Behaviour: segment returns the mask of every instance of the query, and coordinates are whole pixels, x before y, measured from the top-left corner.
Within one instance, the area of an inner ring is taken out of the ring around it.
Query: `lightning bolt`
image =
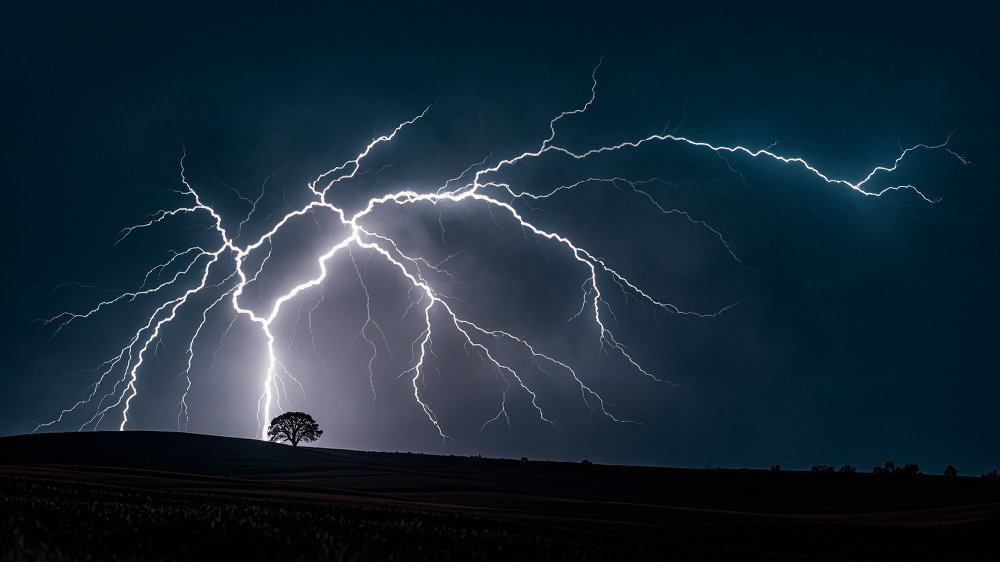
[[[94,371],[101,373],[77,402],[34,430],[58,424],[78,409],[94,406],[94,414],[78,428],[97,427],[110,412],[120,417],[119,431],[132,423],[132,404],[140,390],[143,367],[161,342],[164,327],[188,312],[200,318],[185,348],[184,387],[177,405],[177,426],[187,428],[196,342],[200,339],[211,312],[227,306],[234,315],[222,338],[241,317],[257,328],[266,345],[267,360],[260,370],[260,394],[257,404],[258,434],[265,440],[268,423],[291,382],[306,391],[279,359],[276,324],[289,303],[299,302],[298,315],[306,298],[317,299],[307,315],[312,347],[325,366],[311,324],[325,297],[321,289],[335,257],[347,252],[364,293],[365,317],[355,339],[366,343],[372,398],[376,398],[375,367],[380,348],[389,351],[389,339],[372,312],[372,295],[366,282],[368,262],[381,259],[407,284],[405,317],[415,311],[422,318],[411,342],[412,356],[408,367],[396,378],[408,377],[415,404],[440,440],[452,439],[422,392],[427,369],[431,367],[435,334],[450,332],[459,337],[463,349],[494,369],[502,386],[497,413],[483,421],[481,430],[502,419],[510,426],[509,403],[519,394],[541,423],[554,425],[558,422],[546,414],[545,399],[533,386],[529,374],[517,368],[518,354],[500,349],[514,349],[541,374],[565,377],[576,386],[586,407],[613,422],[636,423],[613,411],[597,389],[582,378],[570,359],[557,357],[503,326],[489,326],[460,311],[449,288],[461,284],[447,262],[475,248],[467,247],[436,263],[404,247],[372,218],[378,209],[435,208],[444,240],[443,214],[452,206],[480,206],[488,210],[495,226],[499,215],[519,226],[525,238],[572,261],[581,303],[569,321],[584,319],[596,330],[595,348],[640,375],[690,390],[645,368],[640,353],[630,349],[611,329],[617,318],[605,295],[612,288],[633,299],[668,313],[698,319],[713,318],[731,309],[737,302],[713,311],[686,310],[632,281],[629,274],[562,233],[540,227],[525,214],[535,210],[531,203],[550,198],[575,196],[584,186],[605,186],[640,199],[665,216],[677,216],[710,234],[737,264],[747,268],[721,230],[683,210],[663,206],[646,186],[652,183],[669,183],[658,178],[584,177],[572,183],[540,190],[503,181],[503,172],[526,162],[555,156],[577,161],[654,144],[681,146],[718,155],[733,172],[732,159],[768,160],[804,171],[818,183],[846,189],[863,196],[878,198],[892,191],[909,191],[928,204],[935,201],[911,183],[876,187],[880,177],[890,177],[913,153],[943,149],[964,164],[970,163],[950,148],[951,133],[940,144],[918,144],[902,149],[892,161],[877,165],[852,180],[830,176],[802,157],[778,154],[774,144],[763,149],[718,144],[677,135],[686,117],[671,131],[607,144],[574,151],[556,142],[561,120],[581,117],[597,100],[597,64],[592,74],[590,97],[581,106],[560,113],[548,122],[549,135],[529,150],[494,161],[492,154],[428,189],[405,188],[377,194],[352,213],[333,202],[337,186],[361,175],[374,176],[392,164],[364,169],[366,159],[381,146],[392,143],[403,129],[417,127],[434,106],[429,106],[366,144],[359,152],[305,183],[305,202],[274,220],[275,214],[264,220],[270,228],[251,241],[244,230],[261,203],[271,173],[253,200],[226,185],[249,209],[230,233],[221,213],[204,201],[185,173],[186,149],[179,160],[182,205],[156,211],[141,222],[123,229],[116,245],[141,230],[188,218],[207,222],[212,241],[174,252],[167,260],[149,269],[136,290],[121,292],[79,312],[66,311],[44,320],[56,335],[69,324],[147,299],[158,303],[127,341]],[[269,306],[249,305],[248,287],[260,283],[273,252],[273,239],[298,217],[309,217],[323,231],[319,218],[333,220],[341,232],[313,257],[317,272],[277,296]]]

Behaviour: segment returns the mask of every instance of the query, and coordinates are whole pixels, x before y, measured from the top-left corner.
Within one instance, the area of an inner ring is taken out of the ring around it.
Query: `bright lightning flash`
[[[434,189],[418,191],[407,189],[377,195],[353,215],[330,200],[338,185],[361,174],[362,162],[380,145],[392,142],[402,129],[413,126],[431,110],[431,106],[372,141],[353,157],[325,172],[307,184],[309,199],[305,204],[276,219],[270,229],[252,242],[240,243],[242,229],[256,211],[261,197],[253,201],[240,196],[252,208],[231,233],[222,215],[204,200],[185,175],[184,156],[180,161],[181,194],[186,200],[185,206],[157,211],[145,222],[123,229],[120,241],[134,232],[187,216],[208,217],[214,245],[189,247],[148,271],[139,288],[101,302],[83,312],[64,312],[44,321],[58,332],[71,322],[86,319],[117,304],[128,304],[141,297],[161,297],[160,304],[136,330],[128,342],[95,370],[101,372],[83,398],[34,430],[54,425],[79,408],[93,408],[93,414],[78,429],[97,428],[107,414],[120,417],[119,430],[127,429],[132,402],[138,394],[144,362],[155,352],[164,327],[171,322],[202,293],[210,295],[193,313],[201,318],[185,346],[184,388],[178,406],[178,428],[187,426],[193,350],[211,311],[225,305],[257,327],[267,345],[267,364],[262,366],[257,414],[259,435],[265,440],[267,425],[289,383],[300,385],[278,358],[275,322],[293,301],[326,280],[332,257],[348,252],[365,293],[367,316],[358,336],[372,352],[368,367],[375,398],[374,363],[380,344],[389,349],[385,334],[371,312],[371,297],[353,250],[362,250],[392,266],[410,287],[405,297],[422,318],[422,327],[412,340],[413,356],[408,369],[399,375],[408,377],[415,402],[441,440],[450,438],[431,405],[420,394],[435,333],[451,329],[487,364],[495,368],[505,383],[496,415],[486,414],[483,428],[502,419],[510,424],[507,406],[512,390],[521,393],[540,421],[553,424],[525,375],[507,363],[497,351],[498,342],[520,346],[538,371],[549,374],[545,367],[563,373],[579,390],[586,406],[615,422],[635,423],[612,412],[602,396],[581,378],[568,360],[556,358],[515,333],[476,321],[459,313],[427,276],[434,273],[454,279],[441,265],[407,252],[368,218],[379,208],[446,203],[481,205],[518,223],[526,236],[559,250],[579,264],[580,307],[570,318],[589,318],[596,330],[598,349],[650,379],[671,384],[644,367],[639,358],[614,335],[606,318],[615,314],[603,296],[609,282],[626,294],[667,312],[697,318],[714,317],[735,305],[710,312],[686,311],[632,282],[627,274],[564,235],[538,227],[514,205],[548,198],[586,184],[602,183],[640,195],[661,213],[678,215],[711,233],[738,264],[743,265],[719,231],[684,211],[664,207],[641,185],[655,180],[589,177],[539,193],[501,181],[498,172],[555,152],[576,160],[656,143],[685,145],[726,157],[742,155],[754,159],[766,159],[805,170],[819,182],[845,188],[865,196],[880,197],[890,191],[907,190],[929,203],[934,201],[911,184],[869,189],[877,176],[892,174],[914,151],[942,149],[966,162],[946,146],[950,138],[937,145],[918,144],[902,150],[891,163],[874,167],[855,181],[831,177],[800,157],[788,157],[766,149],[719,145],[666,133],[575,151],[555,144],[557,123],[564,118],[582,114],[596,101],[596,68],[590,98],[582,107],[559,114],[549,122],[550,135],[533,149],[486,165],[487,158]],[[271,254],[272,240],[293,218],[326,214],[344,227],[344,234],[314,258],[319,272],[277,297],[267,310],[256,310],[242,301],[247,287],[258,279]],[[319,303],[308,312],[310,328]],[[158,281],[167,270],[177,271],[165,281]],[[162,297],[172,291],[180,296]]]

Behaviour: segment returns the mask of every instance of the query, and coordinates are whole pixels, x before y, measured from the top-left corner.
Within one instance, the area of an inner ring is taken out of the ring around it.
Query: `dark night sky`
[[[270,174],[257,224],[306,200],[306,181],[354,155],[371,139],[434,104],[427,117],[373,154],[365,169],[393,165],[344,186],[337,202],[351,207],[379,192],[433,187],[493,152],[495,159],[535,149],[548,134],[548,119],[587,100],[592,67],[602,58],[595,105],[585,114],[560,121],[556,142],[574,150],[648,136],[685,119],[678,134],[718,144],[739,144],[805,158],[829,175],[854,180],[898,155],[899,145],[938,144],[956,127],[950,146],[974,165],[964,165],[945,151],[915,153],[884,186],[911,182],[940,202],[931,206],[908,190],[874,198],[821,182],[800,168],[744,157],[729,158],[733,171],[713,153],[663,143],[578,164],[554,157],[513,170],[504,177],[537,192],[590,176],[659,177],[682,185],[645,184],[663,205],[684,209],[718,229],[749,268],[738,267],[713,236],[606,185],[592,185],[539,204],[530,218],[591,248],[654,294],[700,312],[740,303],[715,319],[700,320],[654,313],[605,286],[618,317],[615,334],[654,372],[695,392],[645,379],[616,357],[598,356],[593,326],[564,323],[580,300],[580,274],[557,247],[528,240],[503,216],[495,226],[484,207],[442,206],[443,242],[433,207],[381,212],[374,220],[432,261],[466,249],[451,265],[466,286],[454,289],[485,324],[530,337],[575,366],[619,415],[647,425],[619,425],[588,411],[563,374],[530,374],[557,426],[540,423],[523,394],[510,394],[511,425],[479,426],[495,414],[501,388],[491,370],[469,359],[445,329],[435,340],[440,373],[428,373],[426,397],[461,444],[441,447],[402,377],[415,324],[400,320],[407,290],[392,270],[373,258],[366,271],[377,318],[385,325],[393,355],[376,361],[377,401],[371,402],[365,345],[354,342],[365,302],[349,259],[334,259],[315,327],[325,366],[313,354],[303,319],[320,293],[285,308],[279,351],[307,388],[310,404],[292,395],[292,407],[309,410],[327,430],[322,446],[691,466],[854,464],[865,470],[887,460],[916,463],[935,474],[951,462],[967,475],[1000,467],[998,343],[996,133],[997,13],[958,7],[857,8],[632,8],[619,4],[497,10],[254,4],[226,9],[172,5],[90,9],[2,5],[5,246],[0,434],[25,433],[79,399],[94,375],[73,373],[98,365],[116,351],[153,301],[141,301],[72,325],[58,335],[30,319],[86,309],[111,293],[57,285],[71,280],[105,289],[134,289],[146,270],[206,235],[203,221],[182,219],[143,232],[113,248],[119,230],[180,201],[178,158],[186,147],[189,180],[235,222],[247,209],[226,186],[252,198]],[[210,371],[207,364],[230,317],[221,310],[196,348],[190,430],[237,436],[254,436],[263,342],[250,326],[237,323]],[[168,332],[140,382],[134,427],[174,429],[184,348],[199,315],[193,309]],[[309,263],[307,252],[333,239],[300,224],[276,244],[275,272],[259,293],[265,300]]]

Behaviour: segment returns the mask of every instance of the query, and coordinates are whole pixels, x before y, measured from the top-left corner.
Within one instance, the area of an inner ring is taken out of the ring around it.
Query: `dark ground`
[[[705,559],[851,560],[998,559],[1000,552],[1000,485],[977,478],[913,477],[744,470],[703,470],[594,465],[297,448],[252,440],[156,432],[41,434],[0,438],[0,558],[5,560],[154,559],[514,560]]]

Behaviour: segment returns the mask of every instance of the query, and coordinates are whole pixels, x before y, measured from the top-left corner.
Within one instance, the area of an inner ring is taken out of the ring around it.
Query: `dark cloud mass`
[[[257,238],[310,197],[306,183],[431,105],[425,117],[377,147],[360,167],[365,172],[331,190],[330,200],[350,213],[364,207],[369,197],[406,189],[432,191],[474,163],[488,165],[535,148],[549,135],[549,120],[590,97],[591,72],[599,60],[597,99],[584,114],[567,116],[557,126],[556,144],[575,152],[676,129],[678,135],[715,144],[773,149],[783,155],[803,157],[828,176],[855,181],[916,143],[939,144],[954,130],[947,150],[918,150],[870,186],[917,185],[933,205],[909,189],[868,197],[824,182],[802,167],[661,141],[580,161],[556,153],[523,163],[490,177],[538,194],[587,178],[659,179],[630,186],[625,181],[588,183],[541,201],[514,201],[514,207],[539,228],[562,233],[624,273],[639,287],[686,310],[724,313],[708,319],[665,313],[600,277],[606,322],[639,363],[668,382],[658,383],[632,368],[618,352],[600,353],[599,330],[586,317],[568,321],[583,299],[584,268],[564,248],[527,233],[504,211],[480,203],[390,205],[372,212],[366,224],[393,238],[400,249],[444,265],[436,286],[460,315],[529,339],[538,349],[573,365],[615,416],[643,423],[619,424],[591,409],[569,374],[549,364],[542,373],[515,344],[478,338],[521,373],[554,425],[545,424],[516,384],[507,394],[505,417],[483,426],[498,413],[506,379],[464,346],[440,308],[432,311],[434,350],[421,381],[421,395],[456,442],[443,443],[412,395],[413,342],[423,330],[418,294],[390,263],[358,246],[331,260],[322,286],[286,304],[273,326],[280,358],[305,388],[288,387],[282,407],[311,412],[325,430],[318,446],[690,466],[849,463],[863,468],[895,459],[934,473],[953,463],[967,474],[997,468],[996,14],[888,8],[630,9],[619,5],[500,11],[242,4],[237,10],[179,6],[44,10],[6,5],[1,14],[5,85],[3,171],[6,212],[1,434],[23,433],[56,417],[88,392],[97,371],[178,288],[71,323],[53,337],[53,326],[30,321],[64,311],[84,311],[122,290],[135,290],[149,268],[194,245],[218,244],[207,215],[179,217],[136,232],[116,245],[120,229],[185,203],[177,159],[184,153],[188,180],[233,229],[262,195],[239,243]],[[260,330],[223,304],[209,313],[196,343],[188,401],[190,431],[250,437],[259,433],[255,417],[267,352]],[[176,429],[187,344],[216,293],[195,296],[149,349],[127,425],[138,429]],[[261,310],[318,269],[314,257],[348,233],[333,215],[318,213],[291,222],[275,238],[259,283],[249,286],[241,303]],[[386,340],[370,325],[363,332],[379,349],[369,381],[371,346],[359,333],[365,322],[366,299],[353,256]],[[680,214],[663,214],[638,190],[715,228],[744,265],[735,261],[719,237]],[[74,430],[95,412],[91,406],[45,430]],[[224,282],[233,258],[224,256],[212,283]],[[118,427],[121,409],[108,413],[101,430]]]

